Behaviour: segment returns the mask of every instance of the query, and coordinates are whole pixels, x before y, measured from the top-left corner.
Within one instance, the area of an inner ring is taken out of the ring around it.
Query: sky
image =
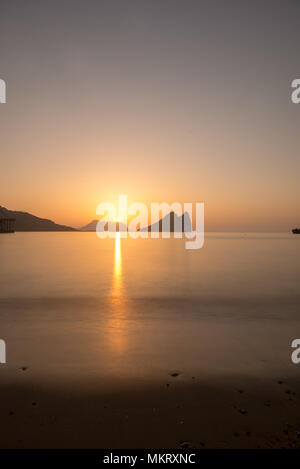
[[[5,80],[7,88],[7,104],[0,104],[0,161],[1,167],[0,205],[13,210],[21,210],[65,224],[79,227],[96,218],[96,206],[102,202],[117,202],[119,194],[127,194],[129,202],[205,202],[205,230],[210,231],[248,231],[285,232],[300,224],[299,203],[299,140],[300,106],[291,102],[291,81],[300,77],[299,45],[300,41],[300,2],[295,0],[127,0],[0,0],[0,78]]]

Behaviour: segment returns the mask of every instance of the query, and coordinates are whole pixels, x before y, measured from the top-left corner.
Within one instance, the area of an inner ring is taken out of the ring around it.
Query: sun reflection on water
[[[119,355],[124,353],[126,346],[126,338],[125,321],[124,321],[126,313],[126,297],[124,293],[122,269],[122,254],[120,232],[115,233],[114,262],[112,285],[110,296],[110,307],[109,330],[109,341],[115,355]]]
[[[121,244],[120,233],[118,232],[114,235],[116,235],[115,240],[114,263],[113,287],[113,296],[120,296],[122,292],[122,263],[121,248]]]

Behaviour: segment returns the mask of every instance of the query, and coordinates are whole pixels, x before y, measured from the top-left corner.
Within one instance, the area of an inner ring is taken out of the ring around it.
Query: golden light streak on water
[[[126,347],[126,333],[124,317],[126,314],[126,297],[124,294],[122,267],[122,252],[120,232],[116,232],[115,235],[114,264],[112,286],[110,296],[110,313],[109,326],[108,330],[110,331],[109,336],[109,343],[113,350],[115,357],[122,355],[125,351]]]

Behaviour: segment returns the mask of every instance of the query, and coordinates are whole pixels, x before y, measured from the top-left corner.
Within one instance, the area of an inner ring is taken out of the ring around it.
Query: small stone
[[[181,450],[182,449],[191,449],[193,448],[192,444],[188,441],[184,441],[182,442],[181,442],[179,446]]]
[[[32,402],[32,406],[36,406],[38,404],[36,402]]]
[[[239,412],[244,415],[248,413],[245,409],[239,409]]]
[[[174,372],[169,375],[173,377],[178,377],[179,375],[179,373],[178,372]]]

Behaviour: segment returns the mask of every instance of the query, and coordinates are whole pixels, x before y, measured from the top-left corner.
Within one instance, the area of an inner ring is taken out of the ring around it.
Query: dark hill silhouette
[[[300,234],[300,228],[294,228],[296,229],[292,229],[292,233],[295,234]]]
[[[170,231],[171,233],[178,232],[184,232],[184,218],[186,221],[186,232],[191,232],[192,230],[192,225],[190,217],[187,211],[183,215],[179,216],[174,212],[172,211],[164,217],[155,223],[147,227],[141,228],[141,231],[156,232],[162,232],[163,230],[163,220],[166,220],[169,215],[170,217]],[[175,229],[176,226],[180,227],[180,229]]]
[[[89,223],[81,228],[80,231],[88,232],[92,232],[96,231],[96,228],[99,221],[98,219],[94,219]],[[122,223],[116,222],[116,232],[118,232],[120,231],[120,227],[123,228],[123,231],[127,231],[126,226],[126,225]],[[102,226],[104,227],[103,231],[108,231],[107,221],[101,221]]]
[[[0,218],[10,218],[15,219],[15,231],[77,231],[76,229],[68,226],[56,224],[56,223],[48,219],[40,218],[28,213],[20,211],[12,211],[0,206]]]
[[[80,228],[80,231],[89,232],[91,232],[96,231],[96,227],[99,220],[95,219],[91,221],[91,222],[84,226]]]

